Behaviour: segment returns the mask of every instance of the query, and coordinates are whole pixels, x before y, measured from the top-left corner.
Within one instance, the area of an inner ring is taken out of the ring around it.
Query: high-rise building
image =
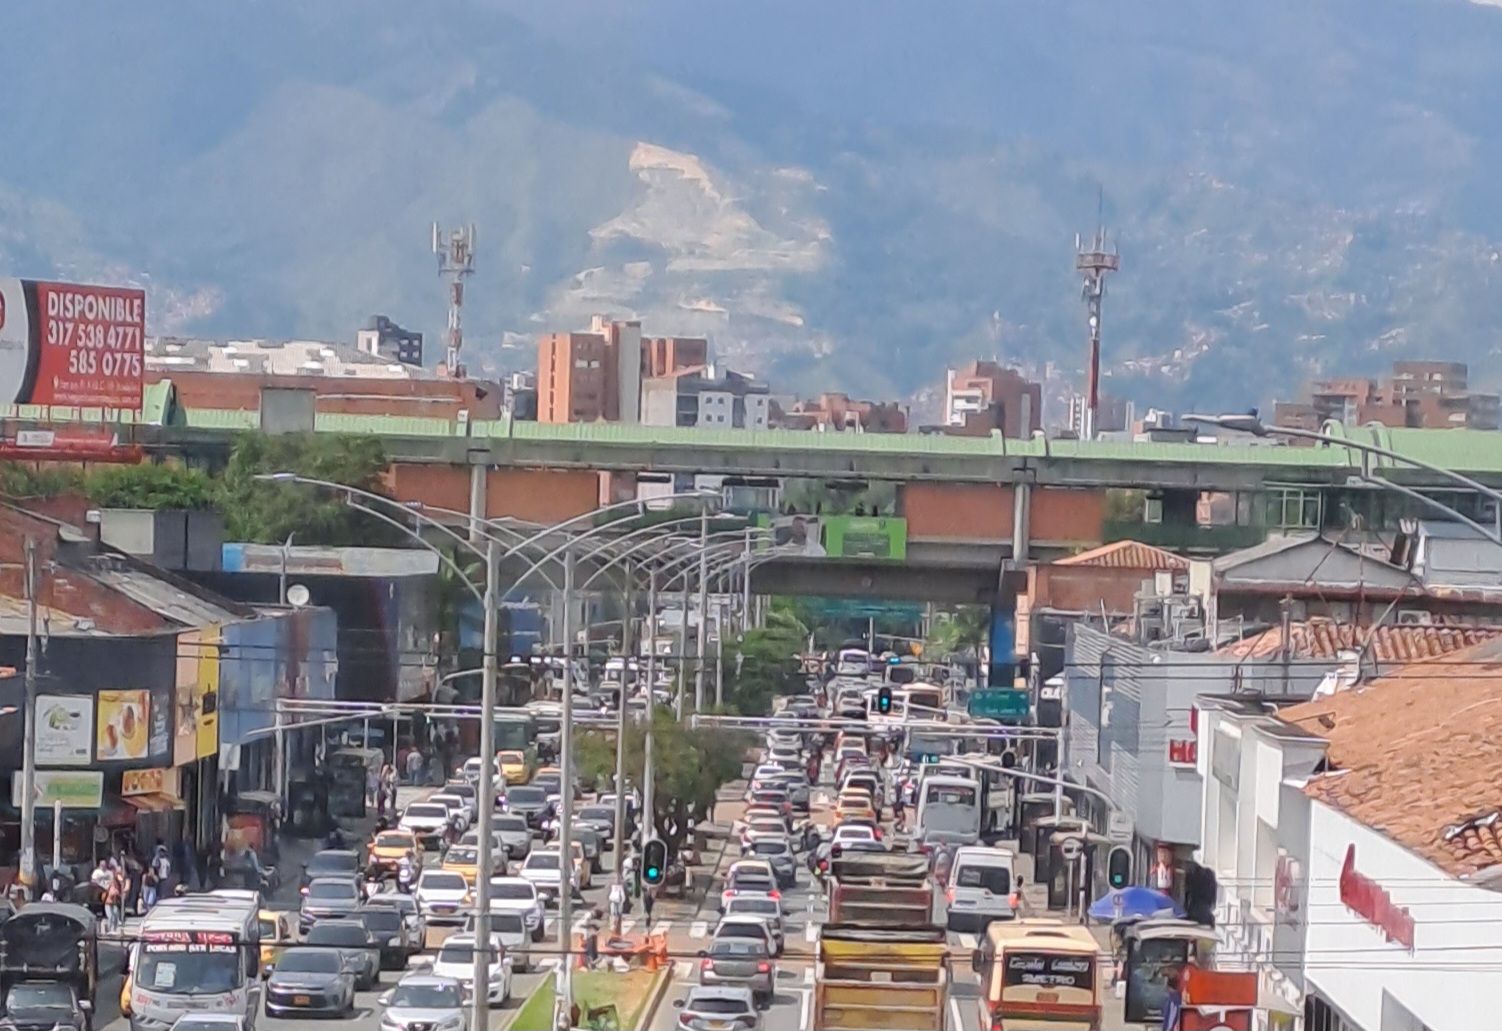
[[[766,429],[769,423],[770,399],[767,385],[730,370],[719,372],[711,365],[679,370],[673,374],[645,379],[642,385],[642,422],[647,425],[680,426],[745,429]]]
[[[1470,391],[1467,366],[1462,363],[1430,361],[1394,361],[1390,379],[1383,381],[1370,378],[1337,378],[1313,381],[1307,389],[1307,402],[1279,402],[1275,407],[1275,424],[1295,428],[1317,428],[1328,420],[1354,426],[1375,423],[1392,427],[1498,429],[1501,404],[1497,394]]]
[[[537,389],[539,422],[605,421],[635,423],[641,421],[642,384],[646,378],[668,376],[687,368],[702,368],[708,361],[708,342],[701,338],[643,338],[639,320],[618,321],[595,315],[587,332],[543,334],[538,341]]]
[[[372,356],[419,367],[423,364],[423,333],[406,330],[384,315],[377,314],[372,316],[362,328],[357,331],[356,340],[357,349]]]
[[[948,369],[946,375],[945,421],[949,427],[964,428],[967,432],[984,433],[999,430],[1008,438],[1028,437],[1042,426],[1041,386],[1028,380],[1015,370],[989,361],[972,361],[957,369]]]

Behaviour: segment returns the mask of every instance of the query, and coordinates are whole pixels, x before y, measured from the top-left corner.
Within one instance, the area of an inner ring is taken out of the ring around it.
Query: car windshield
[[[243,1028],[243,1022],[237,1020],[233,1022],[222,1020],[216,1020],[211,1017],[197,1017],[189,1015],[179,1018],[172,1026],[172,1031],[230,1031],[228,1029]]]
[[[414,841],[410,835],[398,832],[387,832],[376,836],[375,847],[386,849],[411,849]]]
[[[490,884],[491,899],[520,899],[531,900],[534,896],[534,888],[529,883],[523,882],[498,881],[492,880]]]
[[[276,920],[262,919],[258,919],[258,932],[261,939],[266,940],[274,939],[278,937],[278,929]]]
[[[494,825],[498,831],[518,833],[529,833],[525,818],[517,816],[497,816],[494,820]]]
[[[324,900],[344,900],[357,898],[358,892],[357,886],[351,882],[339,880],[319,880],[311,883],[308,889],[308,898]]]
[[[761,923],[750,920],[726,920],[721,922],[716,931],[716,937],[747,938],[761,938],[765,936],[765,927]]]
[[[758,855],[774,855],[779,856],[787,854],[789,850],[787,842],[779,840],[762,840],[754,843],[751,850]]]
[[[6,1012],[21,1010],[54,1009],[72,1010],[74,1006],[74,998],[70,989],[65,985],[58,983],[34,983],[14,985],[6,994]]]
[[[421,803],[415,803],[408,806],[404,814],[404,818],[413,819],[447,819],[448,812],[447,808],[439,804]]]
[[[511,913],[503,912],[491,914],[491,924],[493,932],[503,935],[519,935],[525,933],[524,917],[517,913]]]
[[[353,873],[357,872],[359,863],[358,856],[352,852],[321,852],[314,855],[307,865],[306,870],[311,874]]]
[[[751,1013],[750,1005],[744,1000],[716,997],[691,997],[683,1009],[694,1013],[726,1015]]]
[[[335,974],[341,970],[341,962],[337,953],[320,949],[308,948],[301,948],[285,952],[277,962],[275,971],[279,973],[320,973]]]
[[[767,951],[764,939],[729,937],[722,937],[714,941],[708,950],[711,956],[728,957],[748,957],[765,956]]]
[[[403,922],[402,914],[395,909],[387,908],[363,909],[361,916],[364,926],[373,932],[388,934],[400,932]]]
[[[391,1008],[436,1009],[448,1009],[461,1007],[463,1002],[461,987],[457,984],[428,984],[406,985],[400,984],[393,990],[390,1001]]]
[[[456,865],[475,865],[478,861],[477,849],[473,847],[453,846],[446,853],[443,860],[445,864]]]
[[[438,961],[446,965],[459,964],[468,964],[474,962],[474,948],[472,943],[468,941],[462,941],[456,942],[451,939],[442,946],[439,954]]]
[[[473,786],[466,783],[460,784],[449,785],[446,789],[447,794],[453,795],[467,802],[472,801],[476,796],[476,792]]]
[[[530,870],[555,870],[559,869],[560,856],[557,852],[537,852],[530,854],[524,864],[523,869]]]
[[[430,871],[423,874],[419,883],[419,888],[429,890],[465,890],[468,885],[461,874]]]
[[[774,888],[772,880],[761,874],[741,874],[730,877],[730,887],[734,890],[740,892],[753,892],[770,893]]]
[[[519,786],[508,789],[507,800],[509,804],[524,804],[529,805],[542,803],[546,801],[546,793],[543,788],[534,786]]]
[[[342,924],[323,922],[314,925],[305,936],[305,943],[312,945],[339,946],[362,946],[368,944],[369,938],[364,925]]]
[[[503,764],[510,765],[523,765],[525,762],[525,757],[523,753],[515,751],[505,751],[498,754],[498,758]]]

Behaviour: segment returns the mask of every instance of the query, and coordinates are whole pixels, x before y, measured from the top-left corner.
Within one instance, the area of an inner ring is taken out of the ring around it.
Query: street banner
[[[37,698],[35,751],[36,761],[41,766],[89,765],[92,760],[92,739],[94,731],[94,700],[92,696],[39,694]]]

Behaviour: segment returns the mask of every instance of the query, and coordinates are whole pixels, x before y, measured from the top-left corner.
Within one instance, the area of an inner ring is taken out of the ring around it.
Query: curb
[[[667,992],[668,987],[672,982],[672,966],[661,969],[657,973],[657,984],[651,989],[643,1003],[636,1013],[630,1015],[630,1019],[624,1021],[622,1026],[626,1028],[645,1028],[650,1017],[654,1016]]]

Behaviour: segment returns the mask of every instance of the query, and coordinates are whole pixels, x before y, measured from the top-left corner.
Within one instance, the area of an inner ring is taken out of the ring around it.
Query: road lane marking
[[[660,935],[666,938],[669,934],[673,926],[672,921],[662,921],[658,922],[654,922],[649,929],[649,933],[655,935]]]
[[[798,989],[801,996],[800,1007],[800,1027],[806,1029],[812,1027],[811,1018],[811,1008],[812,994],[810,989]]]
[[[949,999],[949,1006],[952,1023],[952,1027],[959,1031],[963,1031],[964,1025],[958,999],[952,995]]]
[[[689,937],[692,939],[702,939],[708,936],[708,926],[706,921],[700,920],[696,920],[690,925]]]
[[[972,933],[957,933],[956,938],[959,945],[963,948],[973,951],[978,947],[978,939],[976,935]]]
[[[812,986],[815,979],[815,971],[813,966],[807,966],[804,970],[803,982],[805,986]]]
[[[817,942],[819,935],[820,925],[814,923],[810,923],[805,926],[804,931],[805,941],[810,944]]]
[[[691,961],[685,959],[681,959],[674,962],[674,979],[680,981],[687,981],[692,975],[693,969],[693,965]]]

